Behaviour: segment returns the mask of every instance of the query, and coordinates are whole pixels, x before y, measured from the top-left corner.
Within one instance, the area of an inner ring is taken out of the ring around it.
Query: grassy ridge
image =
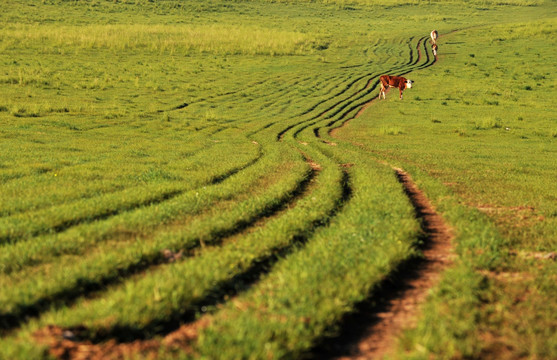
[[[258,196],[249,201],[240,193],[236,193],[232,201],[201,212],[200,216],[181,217],[172,223],[170,227],[149,238],[146,234],[137,235],[136,239],[114,241],[108,246],[102,245],[88,251],[88,257],[77,263],[75,254],[56,259],[53,264],[47,256],[41,262],[47,262],[46,266],[28,268],[0,279],[4,286],[14,286],[14,291],[2,294],[1,300],[4,310],[3,319],[23,317],[24,312],[39,311],[49,299],[64,301],[87,290],[111,281],[116,277],[123,277],[127,274],[161,262],[163,257],[163,250],[169,249],[175,252],[182,250],[188,252],[202,244],[216,243],[223,237],[239,228],[248,225],[263,214],[272,210],[286,201],[296,190],[304,180],[307,174],[306,165],[302,162],[297,163],[291,154],[289,160],[294,163],[285,162],[284,155],[282,162],[278,161],[276,153],[259,172],[268,173],[271,177],[258,178],[250,184],[251,194]],[[273,184],[272,176],[290,169],[288,176],[280,179],[279,183]],[[204,195],[198,192],[189,197],[198,205],[203,202]],[[237,186],[240,179],[231,179],[230,183]],[[263,193],[259,187],[264,187],[268,193]],[[38,259],[35,255],[35,264],[39,263]],[[15,266],[6,262],[6,266]],[[187,228],[180,224],[187,223]],[[194,216],[196,211],[191,211]]]
[[[0,219],[0,244],[8,242],[13,243],[48,231],[59,232],[77,224],[103,218],[171,198],[187,190],[205,185],[214,183],[252,162],[260,155],[258,149],[246,141],[243,146],[235,143],[234,149],[238,152],[238,157],[224,167],[220,164],[209,164],[196,172],[190,171],[187,182],[178,178],[175,183],[167,184],[168,180],[172,178],[171,171],[152,169],[141,175],[149,182],[160,182],[154,186],[145,186],[128,188],[124,190],[71,203],[64,196],[66,204],[62,204],[35,211],[28,211]],[[186,162],[175,164],[187,169],[195,168],[200,158],[214,156],[230,148],[230,144],[210,147],[208,151],[202,152],[199,157],[188,158]],[[74,180],[66,178],[66,172],[63,170],[55,172],[54,177],[59,177],[58,186],[63,186]]]
[[[412,245],[415,240],[417,225],[412,218],[413,210],[403,194],[390,169],[361,158],[360,154],[347,152],[341,158],[358,163],[348,170],[353,197],[340,214],[328,228],[318,231],[304,250],[280,262],[277,267],[258,287],[235,299],[211,318],[211,326],[201,334],[197,350],[203,357],[246,358],[297,358],[310,349],[320,336],[333,333],[336,322],[356,303],[364,299],[367,293],[402,261],[413,254]]]

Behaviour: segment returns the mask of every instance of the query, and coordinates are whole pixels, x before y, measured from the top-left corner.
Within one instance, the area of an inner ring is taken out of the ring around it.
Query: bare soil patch
[[[124,359],[129,358],[140,353],[145,359],[154,359],[159,358],[159,354],[162,347],[168,350],[177,349],[189,353],[193,352],[191,344],[197,339],[199,330],[207,326],[209,322],[209,317],[204,317],[199,320],[188,324],[183,325],[176,330],[168,334],[162,339],[139,340],[127,343],[119,343],[114,340],[110,340],[101,344],[94,344],[89,341],[81,341],[79,334],[82,329],[64,329],[57,326],[49,326],[37,331],[34,335],[35,339],[40,343],[49,345],[49,354],[55,358],[62,359],[97,360]]]

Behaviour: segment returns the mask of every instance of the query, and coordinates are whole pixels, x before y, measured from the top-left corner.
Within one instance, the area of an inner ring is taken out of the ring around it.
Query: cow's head
[[[406,88],[412,88],[412,85],[414,81],[412,80],[407,79],[406,82]]]

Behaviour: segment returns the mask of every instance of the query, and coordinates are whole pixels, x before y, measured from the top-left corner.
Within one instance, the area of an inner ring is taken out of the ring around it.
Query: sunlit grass
[[[42,52],[50,53],[97,49],[103,49],[112,51],[133,50],[140,50],[173,54],[176,50],[182,54],[205,52],[219,55],[289,55],[304,54],[312,50],[312,46],[316,44],[316,40],[311,35],[293,31],[267,29],[248,25],[220,25],[216,24],[198,25],[146,25],[142,24],[66,26],[42,24],[14,24],[1,28],[0,50],[6,51],[21,47],[39,47]],[[33,81],[42,81],[21,73],[18,78],[3,79],[8,82],[27,83]],[[45,84],[48,80],[42,80]]]
[[[250,1],[103,1],[13,0],[2,5],[0,37],[0,285],[11,290],[0,294],[0,358],[45,358],[45,346],[36,346],[32,332],[45,325],[88,326],[88,337],[116,335],[120,326],[134,330],[130,337],[148,337],[169,331],[164,325],[209,315],[216,320],[191,346],[207,357],[297,357],[336,329],[339,320],[360,301],[373,296],[374,286],[416,252],[420,239],[414,211],[387,162],[406,169],[455,231],[457,262],[436,290],[416,331],[404,337],[404,347],[418,357],[479,357],[487,347],[478,328],[494,333],[506,327],[501,337],[516,347],[512,354],[553,355],[544,317],[552,311],[551,263],[538,264],[527,254],[551,251],[555,234],[553,162],[556,132],[554,112],[555,72],[553,68],[555,19],[550,17],[552,4],[539,1],[416,1],[412,0]],[[332,138],[327,129],[355,116],[362,106],[378,96],[370,87],[381,73],[408,73],[416,83],[401,102],[396,95],[374,103]],[[513,306],[519,288],[498,285],[490,273],[512,271],[533,274],[528,300]],[[422,59],[417,59],[416,45],[435,27],[441,32],[439,61],[432,67],[429,46],[421,42]],[[185,252],[177,263],[166,263],[164,251]],[[511,318],[514,310],[528,314],[518,320]]]
[[[554,173],[555,139],[551,134],[556,122],[552,106],[556,83],[553,63],[549,60],[557,55],[546,34],[554,31],[555,19],[544,19],[531,24],[501,25],[444,36],[441,43],[446,53],[440,52],[440,60],[434,67],[412,74],[417,86],[410,90],[420,93],[402,102],[392,99],[382,102],[341,131],[348,138],[406,168],[426,192],[456,231],[455,245],[460,256],[458,265],[447,272],[424,309],[423,321],[402,339],[403,351],[398,356],[422,358],[432,354],[450,357],[482,356],[482,351],[492,352],[493,356],[506,356],[496,344],[484,336],[495,337],[513,352],[523,352],[534,356],[551,358],[555,353],[555,338],[544,332],[552,320],[533,320],[537,315],[555,310],[555,290],[544,285],[546,277],[554,280],[555,262],[532,260],[532,254],[552,252],[555,247],[555,198]],[[384,131],[394,124],[404,129],[403,140]],[[518,300],[519,288],[532,288],[536,291]]]

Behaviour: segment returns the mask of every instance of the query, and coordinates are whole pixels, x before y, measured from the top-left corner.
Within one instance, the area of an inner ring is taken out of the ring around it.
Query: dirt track
[[[442,218],[435,210],[427,198],[417,187],[412,180],[409,174],[401,169],[395,168],[396,176],[402,185],[416,212],[416,218],[420,221],[423,234],[422,258],[411,259],[400,266],[396,273],[381,283],[378,291],[374,292],[370,298],[358,305],[356,312],[346,317],[341,325],[342,331],[340,335],[314,354],[316,358],[339,359],[375,359],[380,358],[392,351],[396,344],[396,340],[403,330],[414,325],[419,315],[421,305],[426,299],[429,290],[439,281],[442,271],[451,264],[452,250],[451,240],[453,236],[451,231]]]
[[[402,169],[391,166],[415,210],[416,218],[420,221],[423,234],[422,258],[411,259],[400,266],[397,272],[383,282],[371,298],[361,303],[355,313],[347,316],[342,326],[342,331],[332,346],[326,346],[318,351],[318,355],[325,358],[346,359],[372,359],[381,358],[393,350],[397,338],[404,329],[411,327],[415,324],[419,314],[421,304],[425,302],[428,291],[439,282],[442,271],[450,265],[453,247],[451,243],[453,236],[451,230],[434,208],[423,192],[419,190],[409,174]],[[337,131],[353,119],[349,119],[329,131],[330,136],[337,137]],[[362,106],[354,118],[358,117],[378,99],[375,98]],[[421,57],[420,45],[418,42],[418,62]],[[438,60],[437,55],[429,67]]]

